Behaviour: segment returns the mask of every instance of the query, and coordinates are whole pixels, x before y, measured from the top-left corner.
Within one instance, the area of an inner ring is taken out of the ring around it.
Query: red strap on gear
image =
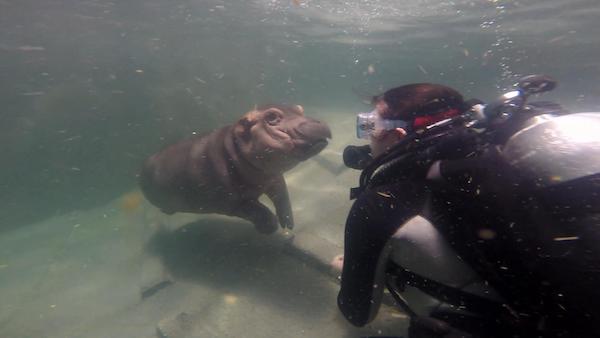
[[[460,112],[458,109],[454,108],[432,115],[420,116],[415,118],[412,125],[414,131],[415,130],[420,129],[445,119],[457,116]]]

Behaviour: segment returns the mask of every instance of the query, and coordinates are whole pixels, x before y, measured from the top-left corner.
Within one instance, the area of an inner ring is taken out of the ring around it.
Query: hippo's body
[[[270,105],[250,111],[236,123],[216,130],[207,135],[193,137],[170,146],[148,158],[144,163],[140,176],[140,182],[143,193],[150,202],[166,213],[171,214],[176,212],[215,213],[240,217],[251,221],[259,232],[268,233],[276,231],[278,222],[284,228],[293,228],[293,219],[290,201],[283,173],[304,160],[320,152],[327,144],[327,138],[331,137],[330,129],[324,123],[304,116],[302,106],[290,106]],[[262,194],[266,194],[273,202],[276,209],[277,217],[264,205],[257,200]]]

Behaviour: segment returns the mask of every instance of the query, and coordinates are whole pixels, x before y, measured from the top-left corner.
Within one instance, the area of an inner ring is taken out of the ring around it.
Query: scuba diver
[[[346,319],[356,326],[366,325],[376,316],[386,287],[396,303],[411,317],[409,337],[600,337],[600,154],[600,113],[568,113],[557,104],[546,102],[527,102],[529,96],[552,90],[557,82],[547,76],[533,75],[521,78],[515,90],[486,105],[479,101],[465,102],[459,92],[443,85],[426,83],[411,84],[391,89],[373,99],[374,109],[371,113],[359,113],[357,119],[357,137],[370,139],[370,145],[346,147],[343,160],[348,167],[362,170],[359,187],[351,189],[351,198],[356,198],[345,225],[344,254],[338,306]],[[401,294],[409,288],[416,288],[438,302],[422,313],[413,309]]]

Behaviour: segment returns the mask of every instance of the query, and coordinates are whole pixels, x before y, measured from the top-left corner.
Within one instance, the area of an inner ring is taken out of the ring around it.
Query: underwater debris
[[[424,67],[422,65],[418,64],[417,66],[418,68],[422,73],[427,75],[428,73]]]
[[[388,198],[392,198],[393,196],[391,194],[382,192],[377,192],[378,195]]]
[[[157,336],[161,338],[178,337],[189,337],[192,329],[194,321],[199,318],[197,313],[180,312],[176,315],[172,317],[162,319],[158,324],[156,330]]]
[[[565,237],[556,237],[555,236],[554,241],[567,241],[578,240],[579,238],[579,236],[569,236]]]
[[[0,44],[0,50],[9,51],[30,52],[32,52],[45,51],[45,47],[41,46],[37,46],[25,45],[14,47],[3,44]]]
[[[224,302],[229,305],[233,305],[237,303],[238,301],[238,297],[232,294],[225,294],[224,297]]]
[[[120,207],[122,211],[130,213],[136,211],[141,205],[143,201],[143,196],[140,191],[132,191],[134,192],[130,192],[123,195],[120,202]]]
[[[554,43],[558,42],[568,37],[566,36],[568,35],[562,35],[558,36],[548,40],[547,43],[551,44]]]
[[[171,280],[167,279],[157,282],[157,283],[146,288],[142,288],[141,292],[141,296],[143,300],[155,294],[159,291],[165,288],[173,283]]]
[[[497,236],[496,232],[491,229],[485,228],[483,228],[478,231],[478,237],[485,240],[489,240],[493,239]]]

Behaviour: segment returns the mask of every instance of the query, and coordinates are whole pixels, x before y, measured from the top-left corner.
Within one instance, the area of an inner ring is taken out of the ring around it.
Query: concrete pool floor
[[[298,234],[309,246],[295,247],[292,239],[283,235],[266,236],[256,233],[250,224],[233,218],[214,216],[182,215],[152,231],[143,222],[156,222],[147,210],[144,215],[122,211],[117,201],[105,207],[63,215],[4,234],[0,239],[0,296],[3,305],[0,309],[0,337],[332,337],[354,337],[403,334],[406,324],[405,315],[384,307],[376,321],[364,328],[354,328],[344,320],[337,310],[336,297],[339,286],[332,274],[325,271],[326,262],[319,266],[319,255],[337,253],[340,248],[331,242],[329,249],[324,239],[319,245],[314,237]],[[143,296],[142,291],[165,282]]]
[[[105,206],[58,215],[41,222],[2,233],[0,239],[0,338],[41,337],[324,337],[403,336],[408,322],[404,314],[384,306],[374,322],[363,328],[356,328],[346,322],[337,309],[336,298],[339,286],[328,265],[335,255],[342,253],[344,220],[352,202],[348,198],[348,188],[356,184],[359,173],[341,166],[341,150],[348,140],[338,140],[339,144],[332,144],[318,157],[305,162],[286,174],[296,222],[293,235],[281,233],[268,236],[258,234],[247,221],[223,216],[180,214],[167,217],[141,199],[139,203],[129,203],[139,192],[120,197]]]

